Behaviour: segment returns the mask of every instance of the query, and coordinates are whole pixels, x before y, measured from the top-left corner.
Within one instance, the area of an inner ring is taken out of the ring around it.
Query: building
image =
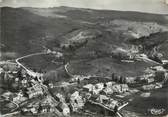
[[[62,94],[58,93],[57,92],[56,96],[59,100],[61,102],[65,102],[65,99]]]
[[[21,82],[23,87],[27,87],[28,86],[28,82],[27,79],[23,79]]]
[[[90,92],[93,91],[94,87],[94,85],[90,84],[86,84],[88,85],[83,86],[83,90],[86,91]]]
[[[125,81],[126,79],[126,83],[132,84],[136,83],[136,79],[138,78],[135,77],[126,77]]]
[[[3,68],[0,67],[0,74],[4,72]]]
[[[67,104],[63,102],[62,101],[59,105],[58,103],[58,107],[57,107],[59,111],[63,113],[64,116],[69,116],[70,114],[70,110]]]
[[[15,94],[13,97],[12,101],[19,104],[20,103],[28,99],[25,97],[23,97],[23,92],[18,92],[20,93]]]
[[[111,87],[107,86],[109,87],[106,87],[103,91],[103,93],[107,95],[108,94],[113,94],[114,92]]]
[[[111,99],[109,101],[108,107],[112,109],[116,108],[115,107],[119,105],[119,102],[117,100]]]
[[[102,91],[104,87],[104,83],[97,83],[93,88],[93,94],[99,94],[100,92],[101,91]]]
[[[35,97],[39,95],[43,95],[43,90],[39,84],[35,84],[37,85],[33,85],[32,87],[28,88],[28,92],[27,92],[29,96],[29,98],[31,98]]]
[[[78,91],[76,91],[71,95],[70,99],[70,103],[72,107],[72,110],[75,112],[79,111],[78,110],[78,109],[82,109],[84,105],[84,100],[83,102],[82,96],[80,96]]]
[[[104,103],[106,100],[106,103],[109,99],[107,96],[103,95],[99,95],[97,99],[95,100],[98,101],[100,103]]]
[[[116,84],[116,83],[112,81],[113,82],[107,82],[106,85],[107,87],[111,87],[112,85]]]
[[[12,95],[13,95],[13,93],[8,91],[8,92],[3,93],[1,96],[2,97],[6,100],[10,100]]]

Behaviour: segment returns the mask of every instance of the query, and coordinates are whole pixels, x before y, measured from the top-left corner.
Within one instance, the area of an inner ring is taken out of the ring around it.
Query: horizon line
[[[97,8],[93,8],[81,7],[67,6],[63,5],[59,6],[45,7],[41,7],[27,6],[22,6],[16,7],[8,5],[3,5],[5,6],[0,6],[0,8],[8,7],[11,8],[31,8],[42,9],[46,9],[57,8],[64,7],[78,9],[85,9],[90,10],[105,11],[113,11],[128,12],[134,12],[147,14],[162,15],[168,15],[168,13],[158,13],[150,12],[146,12],[135,10],[126,10],[112,9]]]

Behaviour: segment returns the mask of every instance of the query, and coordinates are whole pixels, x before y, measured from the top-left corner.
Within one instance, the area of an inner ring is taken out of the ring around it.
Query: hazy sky
[[[0,0],[0,6],[4,6],[21,7],[50,7],[63,6],[80,7],[85,8],[102,9],[116,10],[133,11],[147,12],[154,13],[168,14],[168,4],[167,5],[165,4],[166,2],[168,3],[168,0],[5,0]]]

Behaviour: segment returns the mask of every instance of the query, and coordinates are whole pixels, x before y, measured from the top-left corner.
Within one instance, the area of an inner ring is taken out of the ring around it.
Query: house
[[[65,102],[65,99],[62,94],[58,93],[57,92],[56,97],[59,98],[60,102]]]
[[[113,91],[111,87],[113,86],[109,87],[110,86],[107,87],[103,90],[104,94],[107,94],[105,95],[109,94],[113,94],[114,91]]]
[[[6,100],[10,100],[12,95],[13,95],[13,93],[8,91],[8,92],[3,93],[1,96],[2,97]]]
[[[90,92],[93,91],[94,85],[90,84],[86,84],[88,85],[83,86],[83,90],[86,91]]]
[[[0,68],[0,74],[4,72],[3,68]]]
[[[63,54],[59,52],[56,52],[56,57],[60,58],[61,56],[62,58]]]
[[[39,95],[43,95],[43,90],[39,84],[35,84],[37,85],[33,85],[32,87],[28,88],[28,92],[27,92],[29,96],[29,98],[35,97]]]
[[[104,103],[108,101],[109,99],[107,96],[103,95],[99,95],[97,99],[95,100],[101,103]]]
[[[19,78],[15,78],[15,82],[18,83],[19,82]]]
[[[103,93],[106,94],[113,94],[114,91],[112,90],[112,86],[117,83],[113,82],[108,82],[107,81],[106,86],[103,90]]]
[[[164,86],[160,83],[156,83],[154,84],[144,85],[142,86],[142,90],[146,91],[150,91],[150,90],[162,88]]]
[[[99,94],[100,92],[101,91],[102,91],[104,87],[104,83],[97,83],[93,89],[93,94]]]
[[[147,83],[151,83],[154,82],[154,78],[151,77],[151,78],[146,79]]]
[[[30,110],[30,112],[34,113],[32,114],[37,114],[38,112],[36,108],[32,107]]]
[[[159,71],[167,71],[162,67],[164,66],[155,66],[151,68],[154,70]]]
[[[78,109],[82,109],[84,105],[84,100],[83,102],[82,96],[80,96],[78,91],[76,91],[71,95],[70,99],[70,103],[72,107],[72,109],[74,112],[78,110]]]
[[[95,86],[96,89],[101,90],[104,88],[104,83],[97,83]]]
[[[23,79],[21,82],[23,87],[27,87],[28,83],[27,79]]]
[[[13,96],[12,101],[16,103],[20,103],[28,99],[25,97],[23,97],[23,92],[22,91],[14,95]]]
[[[41,112],[43,113],[50,112],[50,107],[51,109],[50,105],[46,104],[47,105],[43,105],[41,108]]]
[[[53,83],[50,83],[48,84],[50,88],[54,88],[54,87]]]
[[[123,93],[129,90],[129,88],[127,84],[115,84],[117,85],[113,85],[112,88],[113,92],[119,93]]]
[[[59,103],[57,108],[61,111],[59,112],[62,112],[64,116],[66,116],[70,115],[70,110],[67,104],[63,102],[60,103],[60,105]]]
[[[108,105],[109,108],[113,109],[120,104],[119,103],[117,100],[111,99],[109,101],[110,103]]]
[[[121,84],[121,91],[122,93],[125,92],[129,91],[129,88],[127,84]]]
[[[117,83],[114,82],[107,82],[106,85],[107,87],[111,87],[113,85]]]
[[[136,83],[136,79],[138,78],[135,77],[126,77],[125,81],[126,79],[126,83],[127,83],[131,84]]]

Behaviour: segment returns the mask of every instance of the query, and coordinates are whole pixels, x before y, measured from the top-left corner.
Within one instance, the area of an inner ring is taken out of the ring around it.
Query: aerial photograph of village
[[[39,7],[34,7],[37,3],[30,0],[25,3],[20,0],[0,0],[1,5],[0,10],[0,117],[168,117],[168,11],[168,6],[162,11],[145,12],[136,10],[131,10],[132,8],[136,9],[136,2],[132,5],[122,4],[123,9],[127,7],[130,9],[122,10],[110,9],[110,2],[105,4],[108,0],[104,0],[104,5],[106,8],[99,9],[99,6],[102,6],[103,1],[99,0],[92,0],[96,2],[90,2],[90,7],[81,7],[85,4],[81,2],[79,7],[71,6],[71,1],[69,6],[65,4],[58,6],[42,7],[46,5],[50,5],[49,0],[38,0],[41,1],[48,1],[43,4],[38,3]],[[143,6],[146,11],[151,8]],[[54,2],[62,0],[50,0]],[[92,8],[91,5],[98,6]],[[135,1],[133,0],[124,0],[127,1]],[[139,1],[146,1],[144,0],[136,0]],[[151,1],[158,1],[156,0],[148,0]]]

